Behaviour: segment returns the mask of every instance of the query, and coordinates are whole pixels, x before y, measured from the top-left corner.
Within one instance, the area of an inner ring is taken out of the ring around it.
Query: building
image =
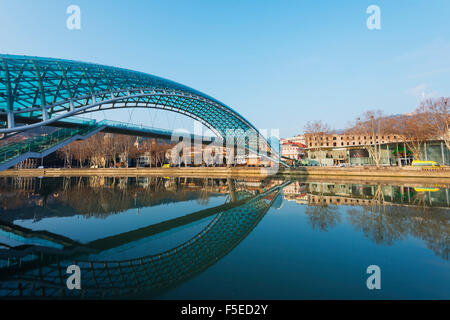
[[[306,147],[306,140],[304,135],[298,135],[294,137],[280,139],[280,145],[281,143],[280,150],[281,156],[285,159],[299,160],[305,157],[306,153],[305,151]]]
[[[382,144],[403,142],[403,139],[399,136],[395,134],[376,135],[375,138],[371,135],[367,134],[363,134],[359,135],[355,134],[305,134],[305,141],[308,149],[320,148],[325,147],[342,147],[357,146],[374,145],[374,141],[377,144]]]
[[[295,137],[279,139],[281,144],[286,143],[299,143],[303,145],[306,145],[306,137],[304,135],[300,135],[300,134],[296,136]]]
[[[305,153],[306,145],[298,143],[286,142],[281,145],[281,156],[285,158],[293,159],[294,160],[298,160],[302,159],[305,155]]]
[[[166,151],[165,156],[169,163],[175,166],[215,166],[240,166],[263,167],[268,167],[274,164],[269,160],[267,158],[248,151],[244,149],[241,149],[234,154],[225,147],[214,145],[210,146],[202,145],[201,149],[194,146],[180,144]]]
[[[409,164],[413,159],[412,153],[408,148],[408,146],[403,137],[396,134],[387,134],[374,136],[369,134],[306,134],[305,133],[307,158],[316,160],[322,165],[326,166],[343,164],[360,165],[371,165],[375,164],[368,151],[370,146],[379,145],[381,150],[380,164],[384,165]],[[427,160],[432,160],[444,164],[450,164],[450,151],[446,146],[444,142],[439,140],[423,142],[422,159]]]

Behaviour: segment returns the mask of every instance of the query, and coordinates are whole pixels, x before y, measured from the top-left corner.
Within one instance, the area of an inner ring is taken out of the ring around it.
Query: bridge
[[[24,141],[10,143],[0,147],[0,171],[7,169],[29,158],[42,158],[69,144],[74,141],[80,140],[84,140],[101,131],[107,133],[112,133],[164,139],[170,140],[175,136],[196,141],[200,141],[204,144],[209,144],[214,141],[214,137],[197,136],[193,134],[176,133],[170,130],[166,130],[157,128],[116,121],[106,120],[99,121],[86,119],[68,118],[54,123],[54,126],[62,127],[61,128],[45,136],[32,137]]]
[[[233,201],[217,207],[204,210],[154,225],[103,239],[96,240],[85,245],[78,244],[74,241],[57,235],[32,233],[30,237],[40,238],[55,245],[46,248],[38,247],[36,252],[27,247],[22,249],[25,254],[14,257],[13,250],[9,249],[5,255],[0,255],[0,260],[7,261],[0,270],[0,297],[37,297],[41,298],[62,297],[96,298],[128,296],[134,294],[144,294],[148,296],[154,296],[193,277],[208,268],[230,252],[248,235],[264,216],[276,200],[279,193],[289,182],[284,182],[256,195],[246,192],[238,191]],[[111,261],[103,258],[113,251],[137,241],[149,241],[153,235],[180,227],[208,217],[213,217],[205,228],[196,235],[173,248],[160,253],[124,260]],[[81,291],[66,289],[66,268],[74,263],[81,268],[82,286]],[[27,230],[8,226],[8,232],[20,233]]]
[[[144,108],[164,110],[181,114],[200,122],[222,140],[231,139],[244,146],[249,151],[284,164],[276,153],[271,151],[270,145],[254,126],[237,112],[219,101],[203,93],[178,83],[149,74],[120,68],[68,60],[0,54],[0,134],[6,137],[35,128],[46,126],[59,126],[68,122],[76,123],[72,117],[106,110],[132,108]],[[8,146],[3,157],[0,153],[0,171],[27,157],[44,156],[63,146],[62,141],[69,143],[74,140],[86,138],[102,130],[120,131],[127,130],[139,134],[167,137],[171,131],[152,128],[122,127],[109,121],[91,126],[81,123],[69,130],[61,130],[53,136],[29,142],[27,146]]]

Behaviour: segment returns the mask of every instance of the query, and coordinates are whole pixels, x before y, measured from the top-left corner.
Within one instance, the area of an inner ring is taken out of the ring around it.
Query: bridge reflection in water
[[[48,232],[40,233],[16,226],[6,222],[1,223],[3,230],[30,238],[36,237],[46,241],[47,246],[34,246],[23,248],[9,248],[8,252],[0,256],[3,261],[2,275],[0,279],[0,296],[5,297],[78,297],[85,298],[128,297],[145,293],[147,297],[155,295],[196,275],[215,263],[237,246],[256,226],[277,198],[279,192],[291,182],[282,182],[259,193],[237,188],[236,183],[228,181],[229,198],[225,204],[166,221],[147,227],[83,244]],[[192,238],[173,248],[160,253],[119,261],[101,260],[101,253],[106,250],[113,251],[121,246],[144,239],[159,233],[197,221],[207,217],[213,217],[206,227]],[[68,290],[66,283],[67,278],[66,271],[68,266],[74,264],[80,266],[82,278],[82,290]]]
[[[388,247],[409,238],[417,240],[421,251],[424,246],[444,263],[448,263],[449,253],[450,194],[447,185],[419,184],[360,183],[316,180],[236,179],[137,177],[111,177],[21,178],[0,178],[0,298],[108,298],[157,297],[201,273],[228,254],[245,239],[271,208],[281,210],[269,218],[280,217],[283,221],[290,209],[296,213],[288,218],[302,217],[311,229],[319,232],[329,232],[341,224],[349,224],[356,233],[346,234],[357,242],[365,238],[378,246]],[[79,230],[84,225],[75,220],[80,216],[97,220],[103,229],[86,237],[80,240],[61,225],[48,231],[37,231],[26,228],[43,229],[55,222],[67,219]],[[153,212],[161,211],[161,206],[149,213],[145,209],[164,204],[170,204],[170,208],[175,208],[179,202],[183,214],[187,211],[188,203],[193,200],[204,209],[184,215],[163,214],[155,223]],[[67,290],[67,267],[73,263],[81,267],[82,290]],[[135,216],[134,222],[111,233],[102,219],[122,218],[130,219]],[[280,229],[276,235],[264,223],[259,229],[281,238],[286,230]],[[279,267],[276,261],[266,261],[265,267]],[[134,215],[134,210],[144,212],[143,217]],[[284,246],[296,246],[288,242]]]

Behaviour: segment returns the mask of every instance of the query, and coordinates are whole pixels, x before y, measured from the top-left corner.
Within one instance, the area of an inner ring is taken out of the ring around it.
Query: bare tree
[[[320,120],[317,120],[313,121],[308,121],[304,128],[304,132],[308,134],[326,135],[330,133],[331,131],[331,127],[327,124],[325,123]]]
[[[422,155],[421,154],[423,143],[430,139],[435,138],[435,131],[432,124],[430,119],[429,114],[425,113],[422,108],[418,108],[414,113],[408,114],[403,115],[399,118],[398,127],[399,132],[404,140],[404,141],[407,146],[411,151],[413,155],[415,160],[420,160]]]
[[[392,133],[392,129],[389,124],[388,117],[384,117],[382,110],[371,110],[364,113],[361,117],[357,118],[354,126],[346,131],[347,134],[353,134],[366,135],[370,137],[370,144],[365,145],[364,148],[368,151],[369,155],[374,161],[377,167],[379,167],[382,155],[381,143],[381,137],[388,133]]]
[[[315,147],[319,150],[323,149],[322,148],[322,145],[325,140],[325,137],[331,134],[332,130],[330,126],[320,120],[317,120],[313,121],[308,121],[304,128],[305,137],[306,136],[310,143],[310,147]]]
[[[87,146],[88,150],[89,148],[90,162],[91,166],[101,167],[105,167],[106,163],[107,145],[105,145],[105,134],[101,133],[99,133],[95,135],[86,140]]]
[[[112,165],[115,167],[122,166],[128,167],[129,159],[136,158],[145,153],[149,153],[150,166],[162,166],[166,158],[165,153],[174,145],[151,139],[144,140],[141,144],[135,145],[136,137],[134,136],[98,133],[86,140],[74,142],[60,149],[59,153],[61,158],[65,160],[65,166],[69,166],[74,158],[78,163],[81,168],[88,160],[89,166],[100,167],[108,167]],[[136,165],[139,166],[139,160]]]
[[[118,142],[117,141],[118,147],[119,157],[121,157],[123,162],[124,162],[125,167],[128,167],[128,163],[131,155],[132,158],[136,153],[137,149],[136,151],[134,145],[135,138],[131,136],[127,136],[123,135],[119,137]]]
[[[64,166],[65,168],[69,167],[69,168],[71,167],[72,157],[71,148],[70,144],[63,147],[58,150],[58,155],[59,153],[60,157],[64,159]]]
[[[429,114],[429,119],[432,127],[435,131],[436,136],[444,141],[448,149],[450,149],[450,117],[449,110],[450,98],[441,97],[441,98],[434,100],[432,99],[428,99],[423,102],[422,103],[421,107],[424,112]]]
[[[89,150],[86,148],[86,144],[82,141],[76,141],[71,144],[73,157],[75,160],[79,162],[79,163],[80,168],[83,168],[83,165],[88,158],[89,154]]]

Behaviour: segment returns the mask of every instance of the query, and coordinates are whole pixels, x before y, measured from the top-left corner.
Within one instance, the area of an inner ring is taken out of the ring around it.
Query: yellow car
[[[417,192],[436,192],[440,190],[439,188],[434,188],[423,187],[419,188],[415,188],[413,189]]]
[[[414,160],[411,165],[415,167],[440,167],[440,164],[434,161],[424,161]]]
[[[170,164],[163,164],[163,166],[161,167],[166,168],[170,168]]]

